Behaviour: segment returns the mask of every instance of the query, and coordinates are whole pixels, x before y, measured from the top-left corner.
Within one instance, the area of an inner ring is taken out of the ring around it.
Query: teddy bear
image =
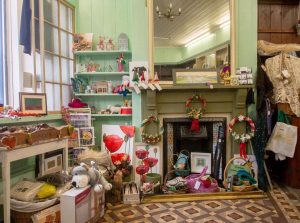
[[[80,165],[73,168],[72,173],[72,181],[71,183],[73,187],[78,188],[82,188],[90,184],[93,188],[94,188],[95,192],[99,193],[103,191],[103,189],[106,190],[111,190],[113,186],[109,183],[107,181],[104,177],[98,170],[94,161],[91,161],[91,167],[90,167],[84,163],[80,163]]]

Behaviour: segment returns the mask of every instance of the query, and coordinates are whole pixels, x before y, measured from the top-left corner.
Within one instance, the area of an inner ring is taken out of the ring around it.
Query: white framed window
[[[9,53],[8,70],[9,82],[8,80],[9,103],[15,107],[19,107],[19,97],[18,93],[21,91],[40,93],[46,93],[47,97],[47,108],[49,113],[61,112],[61,106],[66,106],[71,99],[71,82],[70,78],[73,77],[73,66],[74,60],[72,50],[72,43],[75,26],[75,8],[65,0],[30,0],[31,14],[31,55],[23,53],[23,46],[19,45],[19,38],[20,34],[22,6],[24,0],[11,0],[7,8],[9,17],[8,22],[8,40]]]

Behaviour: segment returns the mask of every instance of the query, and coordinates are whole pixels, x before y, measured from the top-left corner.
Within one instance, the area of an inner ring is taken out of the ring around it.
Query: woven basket
[[[187,189],[188,189],[186,185],[178,190],[169,190],[169,189],[166,185],[167,181],[173,179],[177,177],[176,172],[175,174],[175,170],[173,170],[169,172],[165,175],[164,180],[164,185],[163,183],[162,189],[163,193],[168,194],[182,194],[187,193]]]
[[[255,190],[256,188],[256,186],[254,185],[245,185],[237,186],[233,185],[232,187],[232,191],[242,192],[246,192]],[[228,161],[224,170],[224,179],[223,184],[226,189],[228,184],[227,181],[226,183],[228,169],[235,159],[236,160],[241,159],[247,161],[243,158],[239,157],[235,158],[232,158],[232,159]]]
[[[32,212],[20,212],[12,210],[11,211],[11,217],[13,221],[13,223],[30,223],[34,222],[32,221],[31,216],[39,212],[40,211]]]

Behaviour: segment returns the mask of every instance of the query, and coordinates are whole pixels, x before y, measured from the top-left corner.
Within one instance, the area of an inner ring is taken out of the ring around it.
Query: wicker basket
[[[163,183],[162,189],[163,193],[168,194],[182,194],[187,193],[187,189],[188,189],[186,185],[178,190],[169,190],[169,189],[166,185],[167,181],[173,179],[177,177],[176,172],[175,174],[175,170],[173,170],[169,172],[165,175],[164,180],[164,185]]]
[[[32,212],[20,212],[12,210],[11,211],[11,217],[13,221],[11,222],[14,223],[31,223],[33,222],[31,218],[31,216],[39,212],[40,211]]]
[[[237,186],[233,185],[232,187],[232,191],[242,192],[246,192],[255,190],[256,189],[256,185],[246,185],[246,181],[245,184],[240,186]],[[241,159],[245,161],[247,161],[243,158],[239,157],[235,158],[232,158],[232,159],[228,161],[224,170],[224,179],[223,184],[226,189],[228,184],[227,181],[226,183],[228,169],[235,159],[236,160]]]

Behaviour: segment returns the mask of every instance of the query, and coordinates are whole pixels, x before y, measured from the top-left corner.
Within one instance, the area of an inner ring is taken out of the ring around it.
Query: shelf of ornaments
[[[117,55],[122,53],[124,55],[128,55],[132,54],[132,51],[113,50],[109,51],[75,51],[74,54],[76,56],[92,56],[109,55]]]
[[[129,72],[123,71],[125,72],[112,71],[108,71],[110,72],[79,72],[74,74],[77,76],[82,76],[80,77],[87,76],[108,76],[106,75],[111,76],[109,75],[114,76],[118,76],[129,75]]]
[[[77,96],[95,96],[104,97],[108,96],[117,97],[131,97],[132,95],[133,94],[128,94],[125,96],[123,94],[111,93],[77,93],[73,92],[74,95]]]
[[[95,118],[99,117],[103,118],[101,117],[106,117],[110,118],[108,117],[113,117],[117,118],[118,117],[123,117],[121,118],[126,117],[131,118],[132,116],[132,114],[92,114],[92,117],[96,117]]]

